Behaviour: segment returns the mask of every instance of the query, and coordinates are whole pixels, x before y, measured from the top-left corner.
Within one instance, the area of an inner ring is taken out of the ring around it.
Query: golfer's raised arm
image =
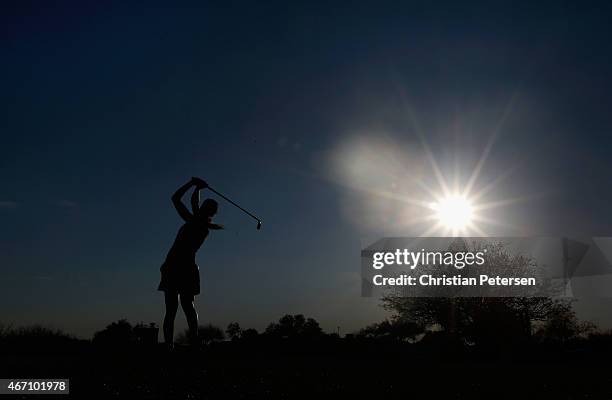
[[[192,214],[196,217],[199,213],[199,191],[204,188],[197,186],[196,186],[193,191],[191,195],[191,204]]]
[[[182,198],[192,185],[196,185],[192,178],[192,180],[182,186],[174,193],[172,197],[172,201],[178,213],[183,220],[187,221],[193,218],[193,216],[182,202]]]

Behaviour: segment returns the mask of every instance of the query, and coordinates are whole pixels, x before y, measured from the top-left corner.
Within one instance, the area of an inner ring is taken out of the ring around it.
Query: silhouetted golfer
[[[199,178],[193,177],[189,182],[179,188],[171,198],[178,213],[185,222],[179,230],[174,243],[168,253],[165,261],[161,267],[161,281],[157,290],[165,291],[165,301],[166,311],[163,324],[164,338],[166,345],[171,349],[173,345],[174,323],[178,307],[179,298],[188,323],[189,331],[189,339],[192,344],[197,343],[198,316],[194,306],[194,296],[200,293],[200,284],[199,269],[195,261],[196,253],[206,238],[210,229],[216,230],[224,228],[220,225],[212,224],[212,218],[217,213],[218,205],[214,199],[207,199],[199,206],[199,191],[207,187],[207,183]],[[195,187],[191,197],[192,214],[182,202],[182,197],[193,186]]]

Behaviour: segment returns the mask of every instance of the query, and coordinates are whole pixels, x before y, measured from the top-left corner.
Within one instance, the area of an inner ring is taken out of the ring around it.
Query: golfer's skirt
[[[165,263],[160,267],[161,275],[161,280],[157,289],[161,291],[172,292],[188,295],[196,295],[200,293],[200,282],[199,269],[197,264],[186,265]]]

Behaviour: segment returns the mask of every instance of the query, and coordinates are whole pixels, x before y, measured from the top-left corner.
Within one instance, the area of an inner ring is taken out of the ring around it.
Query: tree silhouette
[[[373,339],[389,339],[399,341],[407,341],[414,340],[416,337],[424,332],[423,327],[412,321],[398,318],[394,318],[390,320],[387,319],[379,323],[372,324],[360,330],[357,334],[358,337]]]
[[[228,325],[225,332],[230,339],[231,340],[239,340],[242,334],[242,330],[240,326],[237,322],[233,322],[229,324]]]
[[[306,319],[301,313],[296,315],[286,315],[279,319],[278,323],[271,323],[266,329],[265,333],[270,336],[282,338],[295,338],[299,337],[304,338],[310,338],[319,336],[323,333],[317,321],[312,318]]]
[[[260,336],[257,330],[252,328],[248,328],[248,329],[243,330],[241,334],[241,340],[247,341],[251,341],[256,339]]]
[[[382,300],[384,308],[392,312],[395,318],[406,321],[411,321],[418,326],[439,329],[453,336],[482,345],[496,345],[502,343],[511,343],[525,340],[531,336],[534,323],[546,321],[558,307],[562,307],[568,301],[551,299],[547,297],[409,297],[399,290],[394,293],[384,296]],[[500,243],[490,243],[477,250],[487,250],[486,264],[484,265],[491,275],[509,275],[507,271],[511,271],[511,276],[525,276],[536,267],[533,259],[520,255],[510,255]],[[468,275],[469,271],[462,272],[462,276]],[[455,248],[454,252],[466,249]]]
[[[594,324],[590,322],[580,322],[576,316],[575,311],[571,308],[571,304],[560,304],[556,306],[547,319],[538,330],[535,334],[541,339],[547,341],[563,343],[570,340],[578,338],[595,332],[596,328]]]

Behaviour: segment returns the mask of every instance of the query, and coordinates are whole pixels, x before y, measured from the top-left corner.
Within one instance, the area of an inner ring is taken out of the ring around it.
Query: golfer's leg
[[[186,317],[189,329],[190,338],[194,343],[197,337],[198,319],[198,315],[195,309],[194,304],[194,295],[185,295],[181,294],[180,297],[181,305]]]
[[[164,338],[166,345],[172,346],[173,342],[174,322],[178,307],[178,294],[174,292],[165,291],[165,301],[166,311],[163,324]]]

